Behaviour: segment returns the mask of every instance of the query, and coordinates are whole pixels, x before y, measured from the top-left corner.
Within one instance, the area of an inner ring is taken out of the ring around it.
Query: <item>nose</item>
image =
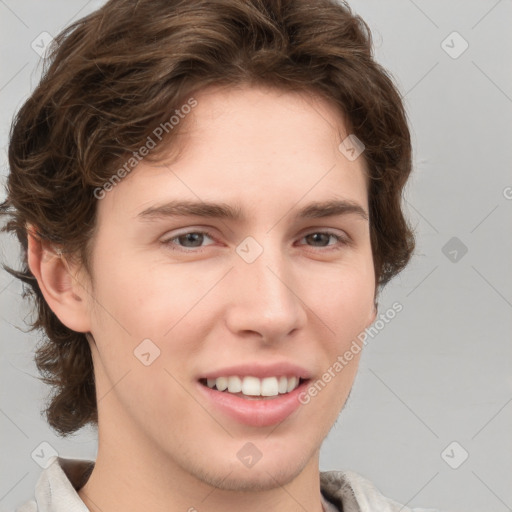
[[[306,323],[307,319],[306,306],[301,295],[303,291],[299,289],[290,264],[279,249],[270,250],[268,246],[254,262],[248,263],[240,259],[236,263],[232,273],[229,285],[231,289],[231,300],[227,306],[226,321],[228,328],[236,335],[245,337],[252,336],[266,343],[275,343],[299,331]]]

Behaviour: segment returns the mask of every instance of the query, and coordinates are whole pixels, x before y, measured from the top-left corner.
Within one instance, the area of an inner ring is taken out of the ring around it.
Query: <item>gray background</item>
[[[357,0],[350,4],[369,24],[373,32],[377,59],[393,73],[405,98],[413,135],[415,172],[407,188],[406,207],[417,234],[417,250],[411,265],[386,288],[380,300],[381,313],[398,300],[404,308],[366,347],[359,374],[349,402],[322,449],[321,469],[354,469],[372,480],[384,494],[411,506],[437,507],[445,511],[512,511],[512,436],[512,380],[511,375],[512,285],[512,176],[510,170],[512,147],[512,39],[510,32],[512,1]],[[4,272],[0,273],[0,348],[2,385],[0,399],[1,458],[0,479],[0,512],[8,511],[30,497],[41,470],[30,455],[43,442],[48,442],[61,456],[93,459],[96,453],[95,431],[88,430],[62,440],[51,431],[38,412],[47,390],[38,380],[32,357],[38,334],[24,332],[31,311],[20,299],[21,286]],[[55,35],[69,22],[97,8],[103,2],[82,0],[38,1],[0,0],[1,73],[0,78],[0,135],[2,183],[7,173],[6,147],[10,120],[37,82],[41,68],[39,56],[30,46],[42,31]],[[0,256],[10,262],[17,261],[17,246],[3,235]],[[461,55],[465,39],[469,46]]]

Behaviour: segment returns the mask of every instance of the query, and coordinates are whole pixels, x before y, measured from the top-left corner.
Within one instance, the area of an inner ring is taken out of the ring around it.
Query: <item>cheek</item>
[[[100,267],[96,277],[98,285],[95,291],[96,313],[96,328],[102,337],[109,340],[109,346],[129,345],[131,352],[143,339],[151,339],[162,351],[170,347],[176,355],[182,349],[190,352],[195,341],[201,339],[201,334],[209,331],[208,318],[209,291],[222,275],[224,271],[218,269],[201,273],[199,278],[192,266],[160,263],[153,264],[136,256],[131,258],[121,258]],[[183,336],[187,336],[187,344],[183,343]],[[104,261],[108,262],[108,255],[104,254]]]
[[[344,343],[366,328],[368,324],[372,319],[374,307],[375,283],[373,267],[370,257],[367,264],[353,265],[341,265],[335,268],[331,268],[306,280],[303,284],[304,301],[318,316],[332,334],[331,338],[334,344]]]
[[[329,416],[324,418],[325,424],[332,425],[345,403],[356,376],[363,349],[359,336],[373,319],[374,297],[375,289],[374,285],[373,269],[347,272],[338,272],[336,277],[327,281],[320,292],[311,297],[310,307],[321,320],[316,325],[323,324],[326,335],[320,338],[322,358],[319,368],[320,372],[303,398],[313,403],[322,411],[329,411]]]

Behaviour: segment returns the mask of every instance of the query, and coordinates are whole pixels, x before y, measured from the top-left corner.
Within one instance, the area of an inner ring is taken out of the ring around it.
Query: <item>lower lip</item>
[[[246,399],[228,392],[223,392],[209,388],[198,382],[198,385],[201,391],[214,406],[218,410],[227,416],[242,424],[259,427],[271,426],[282,422],[294,412],[298,409],[301,404],[299,401],[299,395],[304,390],[307,385],[308,381],[304,381],[295,389],[288,393],[269,398],[251,399]]]

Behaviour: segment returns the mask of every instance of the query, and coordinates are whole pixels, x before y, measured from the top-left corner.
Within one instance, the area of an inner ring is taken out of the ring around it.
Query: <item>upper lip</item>
[[[259,378],[286,376],[295,376],[305,380],[311,378],[311,373],[304,368],[296,364],[288,362],[281,362],[272,364],[254,363],[250,363],[235,365],[209,371],[201,375],[199,378],[203,378],[214,379],[219,377],[240,376],[240,377],[251,376]]]

